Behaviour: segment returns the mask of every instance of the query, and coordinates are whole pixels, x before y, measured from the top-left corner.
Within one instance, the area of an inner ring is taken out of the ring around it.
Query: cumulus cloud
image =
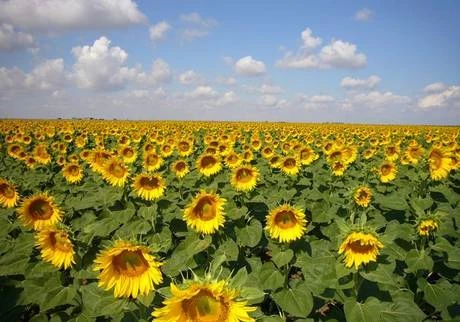
[[[31,90],[56,91],[64,87],[66,82],[66,77],[64,69],[64,62],[62,58],[57,58],[44,61],[35,66],[29,73],[25,73],[20,69],[16,67],[10,68],[0,67],[0,90],[11,90],[13,91],[26,89]]]
[[[361,93],[353,96],[350,100],[353,105],[376,109],[377,108],[390,108],[394,105],[408,105],[412,100],[408,97],[394,94],[388,91],[386,92],[372,91],[368,93]]]
[[[164,59],[158,58],[153,63],[151,69],[149,73],[143,72],[139,73],[136,78],[139,83],[147,86],[164,84],[170,81],[172,77],[172,73],[168,64]]]
[[[134,78],[137,74],[136,70],[127,68],[124,65],[129,55],[124,50],[117,46],[111,47],[111,41],[105,37],[101,37],[94,42],[92,46],[73,47],[72,52],[77,62],[73,65],[73,73],[72,77],[78,87],[89,89],[109,89],[121,86],[124,81]]]
[[[301,32],[301,37],[303,44],[303,46],[304,48],[313,49],[317,47],[322,44],[322,39],[319,37],[313,37],[312,32],[310,28],[306,28],[305,30]]]
[[[445,87],[438,86],[435,91],[433,88],[428,91],[431,92],[435,92],[422,97],[418,102],[418,107],[422,109],[428,109],[446,107],[460,107],[460,86],[453,85],[451,86],[443,86]]]
[[[165,21],[163,21],[151,26],[149,29],[149,36],[151,40],[155,43],[164,39],[166,35],[167,31],[172,27]]]
[[[424,92],[438,92],[443,90],[447,88],[447,85],[441,82],[438,82],[427,85],[424,89]]]
[[[305,109],[316,109],[320,108],[323,109],[330,106],[335,103],[335,99],[333,96],[327,95],[315,95],[309,96],[302,94],[298,94],[293,103],[295,106],[299,106],[304,108]]]
[[[275,85],[267,84],[262,84],[259,89],[259,92],[263,94],[278,94],[283,92],[283,89],[280,87]]]
[[[199,38],[203,38],[209,35],[210,31],[217,25],[217,21],[213,19],[209,18],[203,18],[200,14],[196,12],[185,14],[181,14],[180,19],[185,26],[186,27],[182,30],[181,35],[182,39],[189,41]]]
[[[374,13],[372,10],[365,8],[364,9],[358,10],[355,14],[355,20],[360,21],[369,21],[373,17]]]
[[[209,99],[214,98],[218,96],[218,92],[215,90],[210,86],[197,86],[193,91],[189,92],[188,92],[184,95],[193,99]]]
[[[239,74],[241,75],[248,76],[259,76],[265,73],[266,72],[266,68],[264,62],[253,59],[251,56],[245,56],[237,61],[234,66],[235,71]]]
[[[0,51],[12,51],[30,48],[35,46],[35,42],[34,37],[30,34],[15,30],[15,29],[12,25],[3,23],[4,24],[0,24]]]
[[[104,0],[81,0],[77,1],[71,0],[5,0],[0,2],[0,20],[13,25],[24,29],[33,30],[59,31],[73,29],[84,29],[96,27],[114,27],[142,23],[146,21],[146,17],[139,10],[136,3],[132,0],[120,0],[116,1]]]
[[[346,89],[372,89],[376,87],[380,82],[381,78],[375,75],[372,75],[366,79],[362,79],[349,77],[346,77],[341,80],[341,87],[345,88]]]
[[[366,66],[367,62],[367,58],[365,54],[359,52],[355,44],[341,40],[332,39],[330,43],[324,46],[317,52],[311,51],[321,44],[321,38],[312,37],[312,31],[308,28],[301,33],[302,42],[303,44],[296,52],[288,51],[285,53],[284,57],[276,62],[276,66],[286,68],[304,69],[313,68],[360,68]]]
[[[201,81],[201,77],[194,71],[193,70],[189,70],[182,73],[179,76],[179,82],[182,84],[187,85],[199,83]]]
[[[220,76],[217,78],[217,82],[224,85],[231,86],[236,84],[236,79],[232,77],[228,77]]]
[[[224,106],[236,103],[237,102],[240,100],[236,93],[233,91],[230,91],[226,92],[222,95],[215,101],[215,105],[218,106]]]

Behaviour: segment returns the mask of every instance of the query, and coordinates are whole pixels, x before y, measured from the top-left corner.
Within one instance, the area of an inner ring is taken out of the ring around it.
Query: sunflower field
[[[399,321],[458,321],[460,317],[460,242],[458,228],[460,221],[460,128],[452,127],[220,122],[63,120],[0,120],[0,321],[207,321],[266,321],[347,321],[358,322]]]

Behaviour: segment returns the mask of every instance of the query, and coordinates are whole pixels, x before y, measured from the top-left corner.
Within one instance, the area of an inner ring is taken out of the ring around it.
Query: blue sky
[[[291,1],[287,3],[279,1],[173,1],[165,2],[122,0],[83,0],[76,2],[69,0],[6,0],[0,3],[0,117],[28,118],[89,117],[141,119],[269,120],[278,121],[440,124],[459,124],[460,116],[460,24],[457,13],[460,8],[459,1]]]

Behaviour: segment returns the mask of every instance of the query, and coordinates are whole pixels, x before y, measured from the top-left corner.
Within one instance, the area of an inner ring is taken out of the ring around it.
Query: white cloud
[[[231,86],[236,84],[236,79],[232,77],[225,77],[221,76],[217,78],[217,81],[218,83],[226,85]]]
[[[191,41],[198,38],[203,38],[209,35],[211,29],[212,29],[217,25],[217,21],[213,19],[208,18],[204,18],[199,14],[195,12],[187,14],[182,14],[179,19],[187,26],[181,31],[181,36],[184,40]]]
[[[445,88],[445,89],[432,94],[427,95],[422,98],[418,101],[418,107],[422,109],[438,108],[445,107],[460,107],[460,86],[455,85]]]
[[[368,93],[361,93],[351,97],[350,101],[354,105],[370,108],[390,108],[396,105],[408,105],[411,101],[410,97],[397,95],[388,91],[386,92],[372,91]]]
[[[0,20],[13,25],[24,29],[33,30],[59,31],[73,29],[85,29],[95,27],[111,27],[142,23],[146,21],[146,17],[139,10],[136,3],[132,0],[120,0],[116,1],[106,0],[81,0],[77,1],[71,0],[5,0],[0,2]]]
[[[424,88],[424,92],[438,92],[442,91],[447,88],[447,85],[441,82],[436,82],[438,83],[433,83],[428,85]]]
[[[247,56],[240,59],[235,63],[234,67],[236,72],[239,74],[246,76],[258,76],[263,74],[266,72],[266,68],[264,63],[262,61],[258,61],[254,59],[250,56]]]
[[[365,54],[358,52],[356,44],[340,40],[333,39],[329,44],[322,47],[319,52],[313,53],[312,50],[313,49],[321,44],[321,38],[315,38],[311,36],[312,31],[308,28],[301,33],[303,45],[298,49],[296,53],[289,51],[285,53],[284,57],[276,62],[276,66],[286,68],[304,69],[313,68],[360,68],[366,66],[367,62],[367,58]]]
[[[322,64],[327,68],[357,68],[366,66],[367,59],[365,55],[361,53],[357,52],[357,46],[351,43],[338,40],[333,40],[330,44],[322,48],[319,57]]]
[[[149,29],[149,34],[150,38],[154,43],[164,39],[166,35],[167,31],[172,27],[165,21],[163,21],[151,26]]]
[[[380,82],[381,81],[380,77],[379,77],[375,75],[372,75],[366,79],[353,78],[351,77],[346,77],[341,80],[341,87],[348,89],[372,89],[376,87]]]
[[[137,81],[141,84],[150,86],[151,85],[155,85],[162,84],[166,83],[170,81],[172,76],[172,73],[168,64],[164,59],[158,58],[153,62],[150,73],[141,72],[137,76]]]
[[[33,90],[56,91],[64,87],[66,82],[66,78],[64,68],[64,62],[62,58],[47,60],[40,63],[31,70],[30,73],[25,73],[20,69],[16,67],[10,68],[0,67],[0,90]]]
[[[317,47],[322,44],[322,39],[319,37],[314,37],[312,36],[312,32],[310,28],[306,28],[301,34],[301,38],[303,42],[303,46],[304,48],[313,49]]]
[[[0,51],[11,51],[34,47],[35,41],[33,36],[27,33],[22,32],[15,30],[13,26],[9,24],[0,24]]]
[[[179,75],[179,82],[182,84],[187,85],[199,83],[201,81],[201,77],[194,71],[193,70],[189,70]]]
[[[223,106],[233,104],[239,101],[239,98],[234,91],[229,91],[227,92],[226,92],[220,97],[216,100],[215,104],[218,106]]]
[[[278,94],[283,92],[283,89],[280,87],[275,85],[267,84],[262,84],[259,89],[259,92],[263,94]]]
[[[360,10],[355,13],[355,20],[362,21],[368,21],[373,17],[374,13],[372,10],[365,8]]]
[[[135,77],[137,73],[134,69],[130,69],[123,66],[128,58],[128,54],[124,50],[119,47],[110,47],[111,41],[105,37],[101,37],[94,42],[92,46],[74,47],[72,50],[73,55],[75,56],[76,62],[73,67],[74,72],[72,76],[78,87],[89,89],[108,89],[117,87],[123,85],[123,82]]]
[[[327,95],[315,95],[311,97],[310,100],[311,103],[329,103],[334,101],[335,100],[334,97]]]
[[[218,92],[215,90],[210,86],[198,86],[192,91],[185,94],[186,96],[191,98],[194,99],[209,99],[214,98],[218,96]]]
[[[261,98],[261,103],[266,106],[273,106],[277,104],[278,100],[276,96],[274,95],[262,95]]]
[[[64,70],[64,62],[62,58],[57,58],[59,59],[54,59],[45,61],[34,68],[26,77],[25,81],[25,85],[29,88],[34,88],[42,90],[51,90],[60,88],[64,86],[65,79]]]

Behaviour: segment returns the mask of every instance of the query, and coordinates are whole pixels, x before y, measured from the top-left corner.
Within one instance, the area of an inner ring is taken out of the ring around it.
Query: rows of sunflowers
[[[2,120],[0,126],[0,321],[7,321],[272,321],[413,321],[454,320],[460,318],[460,243],[458,231],[460,208],[460,144],[458,127],[215,122],[149,122],[82,120]]]

